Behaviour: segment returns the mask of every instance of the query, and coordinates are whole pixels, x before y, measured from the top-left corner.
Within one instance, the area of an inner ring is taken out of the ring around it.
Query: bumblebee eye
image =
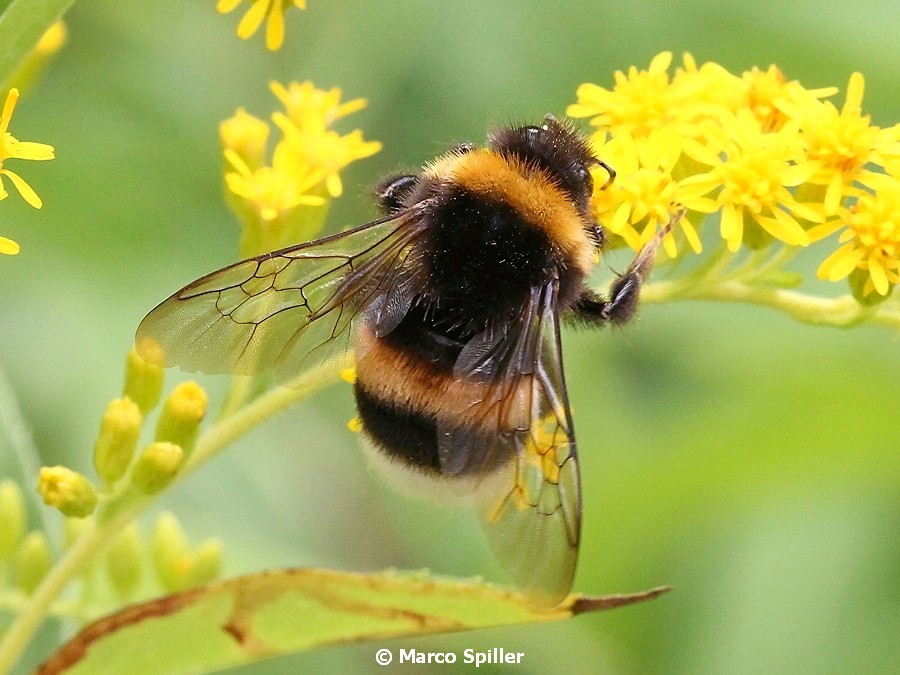
[[[574,168],[574,177],[578,185],[585,188],[585,190],[589,193],[593,191],[593,178],[590,172],[582,165],[576,165]]]

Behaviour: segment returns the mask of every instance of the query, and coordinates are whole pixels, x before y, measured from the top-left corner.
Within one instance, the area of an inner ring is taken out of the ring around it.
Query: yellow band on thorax
[[[489,149],[476,149],[463,154],[449,154],[439,159],[424,172],[426,176],[439,180],[448,180],[477,196],[506,204],[522,216],[527,223],[544,231],[565,256],[568,263],[588,273],[593,265],[594,246],[584,229],[584,223],[573,201],[542,171],[513,158],[506,158]]]

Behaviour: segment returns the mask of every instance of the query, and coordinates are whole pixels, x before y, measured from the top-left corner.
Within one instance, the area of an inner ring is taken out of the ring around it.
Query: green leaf
[[[87,626],[38,669],[41,675],[64,672],[74,674],[138,672],[143,675],[211,671],[288,653],[337,644],[465,630],[484,627],[561,620],[581,613],[609,609],[652,599],[670,589],[663,587],[637,594],[590,598],[573,595],[553,610],[536,610],[519,594],[479,582],[436,577],[423,573],[385,572],[371,575],[311,569],[289,569],[253,574],[164,597],[127,608]]]
[[[74,0],[10,0],[2,10],[0,17],[0,83],[6,83],[43,34],[55,21],[59,19],[74,2]]]

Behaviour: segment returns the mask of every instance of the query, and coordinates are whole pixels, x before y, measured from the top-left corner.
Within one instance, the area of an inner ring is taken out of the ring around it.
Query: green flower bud
[[[26,518],[23,495],[21,490],[17,484],[11,480],[7,479],[0,482],[0,561],[9,560],[12,555],[19,545],[25,532]]]
[[[94,448],[94,464],[98,474],[109,485],[122,477],[131,461],[139,439],[142,417],[138,405],[126,396],[125,398],[113,400],[108,406],[102,418],[100,430]]]
[[[106,566],[108,575],[113,587],[120,598],[127,601],[133,597],[139,585],[142,573],[143,543],[136,525],[132,523],[115,538],[106,555]]]
[[[39,475],[39,479],[37,488],[45,503],[58,509],[66,516],[80,518],[86,517],[94,511],[97,501],[96,491],[90,481],[82,475],[63,466],[41,467]]]
[[[171,512],[163,512],[157,519],[154,529],[152,543],[153,562],[159,580],[163,588],[170,593],[185,589],[190,585],[187,574],[190,564],[187,539],[176,517]]]
[[[185,456],[189,456],[195,444],[199,431],[199,425],[205,415],[208,399],[206,392],[195,382],[189,381],[180,384],[174,388],[165,403],[157,424],[155,441],[174,443],[181,447],[184,452]]]
[[[222,542],[217,539],[211,539],[206,541],[190,556],[191,562],[188,572],[189,586],[194,586],[204,584],[214,580],[221,574],[222,560]]]
[[[877,292],[871,291],[866,295],[865,290],[870,277],[868,270],[856,268],[848,276],[849,286],[852,294],[859,304],[865,307],[869,307],[877,305],[886,300],[891,296],[892,287],[890,283],[888,293],[883,295]]]
[[[126,358],[125,375],[123,390],[123,395],[136,403],[142,414],[146,414],[158,404],[162,393],[164,376],[164,370],[160,365],[151,363],[144,360],[138,355],[136,350],[132,347]]]
[[[36,531],[28,534],[24,539],[18,553],[16,560],[14,580],[17,587],[30,595],[38,586],[52,566],[53,562],[46,536],[42,532]]]
[[[154,442],[146,448],[135,463],[131,478],[133,485],[146,494],[154,494],[162,490],[171,483],[184,460],[184,453],[178,445],[168,442]]]

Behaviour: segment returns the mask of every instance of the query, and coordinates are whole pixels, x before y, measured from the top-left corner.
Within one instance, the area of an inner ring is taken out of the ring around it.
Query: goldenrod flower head
[[[269,87],[285,107],[285,112],[276,112],[271,116],[282,134],[275,144],[270,164],[265,158],[265,146],[269,131],[268,124],[240,110],[220,127],[228,171],[225,177],[230,205],[243,222],[242,254],[249,256],[289,245],[315,236],[324,223],[325,209],[319,208],[327,204],[326,197],[339,196],[343,190],[339,172],[353,161],[372,155],[380,150],[381,143],[364,141],[360,129],[343,136],[329,127],[333,122],[366,106],[364,98],[341,103],[341,89],[320,90],[309,81],[284,85],[273,81]]]
[[[82,518],[91,514],[96,506],[97,496],[94,487],[86,477],[64,466],[55,466],[40,468],[37,490],[46,504],[54,507],[61,511],[64,515],[77,518]]]
[[[34,208],[41,208],[42,202],[32,188],[17,174],[2,166],[7,159],[44,160],[54,159],[54,150],[52,146],[41,143],[19,141],[9,133],[8,129],[19,95],[18,89],[13,88],[8,92],[0,117],[0,200],[5,199],[8,194],[3,186],[2,175],[8,177],[25,201]]]
[[[818,269],[819,278],[837,281],[846,278],[857,269],[868,273],[862,289],[863,297],[874,291],[883,296],[888,295],[892,287],[900,283],[900,179],[894,176],[884,176],[877,183],[875,193],[864,192],[852,207],[840,209],[838,220],[827,228],[832,231],[843,229],[838,240],[843,245],[825,260]]]
[[[284,42],[285,24],[284,13],[290,5],[300,9],[306,9],[306,0],[249,0],[250,6],[239,23],[237,30],[238,37],[245,40],[250,38],[266,19],[265,43],[268,50],[278,50]],[[244,0],[217,0],[217,11],[224,14],[233,11]]]
[[[270,129],[266,122],[248,113],[242,108],[238,108],[234,116],[220,123],[220,133],[223,149],[232,151],[240,158],[247,169],[252,171],[258,169],[264,162],[267,141]]]
[[[139,439],[142,417],[139,407],[127,397],[111,401],[102,417],[100,430],[94,448],[94,464],[98,474],[107,484],[113,483],[124,475],[132,459]]]
[[[292,82],[286,86],[273,80],[270,84],[270,89],[285,107],[285,113],[295,126],[301,129],[328,128],[335,120],[367,107],[367,99],[359,98],[341,103],[342,90],[336,87],[329,90],[318,89],[310,80],[302,83]]]
[[[302,175],[298,166],[292,163],[286,167],[283,161],[274,162],[272,166],[262,166],[253,171],[234,150],[225,149],[225,157],[235,170],[225,175],[226,184],[231,192],[241,197],[254,207],[260,220],[267,222],[275,220],[287,212],[300,205],[309,205],[316,206],[324,204],[324,198],[306,193],[322,181],[324,171]]]
[[[796,80],[789,81],[782,71],[776,65],[770,65],[766,71],[755,66],[742,74],[739,90],[739,98],[731,108],[734,113],[741,108],[750,110],[759,121],[764,131],[774,131],[780,129],[789,119],[796,119],[794,112],[797,103],[816,103],[821,98],[833,95],[838,90],[834,87],[807,90]]]
[[[900,124],[883,129],[873,125],[862,109],[865,82],[860,72],[851,74],[843,106],[824,100],[838,92],[834,87],[807,89],[773,65],[764,70],[754,67],[737,77],[716,63],[699,64],[687,53],[671,77],[672,53],[664,52],[654,57],[646,71],[634,67],[616,73],[611,90],[587,82],[577,89],[577,102],[566,110],[571,117],[589,117],[595,130],[590,138],[597,156],[617,171],[616,183],[606,185],[605,174],[596,174],[592,208],[608,234],[610,247],[623,244],[639,250],[682,208],[690,217],[680,219],[680,232],[695,252],[701,252],[701,240],[695,225],[702,226],[701,214],[720,212],[720,235],[731,253],[743,247],[758,250],[778,241],[788,245],[755,272],[749,272],[764,256],[749,257],[744,283],[785,287],[802,282],[801,276],[777,268],[791,256],[791,247],[802,247],[838,232],[838,247],[819,267],[818,276],[834,281],[847,279],[854,296],[862,303],[874,305],[884,299],[900,281]],[[670,257],[677,255],[676,237],[669,233],[662,242]],[[699,268],[700,276],[716,268]],[[690,284],[701,277],[691,273]]]
[[[796,126],[791,123],[774,132],[766,132],[757,118],[748,110],[739,110],[737,114],[723,113],[720,125],[706,123],[704,130],[712,148],[695,155],[696,160],[713,165],[709,172],[692,176],[681,183],[690,196],[701,196],[716,190],[715,207],[721,210],[721,234],[731,252],[737,251],[743,241],[746,227],[754,224],[776,239],[792,245],[807,246],[810,237],[796,217],[813,222],[821,222],[825,219],[818,210],[797,201],[788,189],[805,182],[816,167],[802,158]],[[750,244],[765,242],[762,232],[754,231]]]
[[[808,97],[790,105],[791,112],[800,122],[801,140],[807,157],[817,165],[817,171],[808,179],[810,183],[827,186],[824,201],[826,215],[834,214],[845,196],[857,195],[859,191],[852,186],[854,181],[867,182],[874,174],[865,167],[871,163],[885,166],[892,160],[900,158],[900,124],[884,130],[872,125],[869,115],[863,115],[861,107],[865,83],[861,73],[853,73],[849,79],[845,102],[840,111],[833,103]]]
[[[652,59],[648,70],[639,70],[633,66],[625,73],[617,70],[614,74],[615,85],[611,91],[590,83],[579,85],[576,94],[579,102],[569,106],[566,112],[568,116],[577,118],[591,117],[591,125],[610,129],[617,133],[628,133],[637,138],[647,137],[654,130],[669,126],[676,121],[679,110],[676,93],[670,85],[668,70],[672,60],[672,52],[662,52]]]
[[[339,172],[353,161],[371,156],[380,151],[381,143],[376,141],[368,142],[363,140],[362,133],[359,129],[343,136],[332,130],[325,130],[307,127],[299,128],[286,116],[275,112],[273,119],[284,135],[283,140],[276,146],[273,158],[273,164],[281,162],[298,167],[312,167],[324,173],[327,192],[332,198],[342,195],[342,184]]]
[[[695,211],[712,211],[715,207],[711,199],[683,194],[678,180],[673,177],[673,170],[681,151],[677,138],[647,144],[639,148],[630,135],[621,135],[595,148],[596,153],[616,168],[619,178],[606,188],[595,192],[592,203],[596,217],[604,223],[610,232],[623,238],[627,245],[636,250],[645,245],[661,227],[669,222],[673,210],[680,206]],[[703,249],[696,230],[687,217],[682,217],[680,221],[681,230],[692,249],[698,253]],[[677,255],[675,236],[671,232],[663,240],[664,247],[670,258]],[[653,151],[673,147],[675,151],[656,156]],[[598,169],[594,184],[602,184],[602,172]],[[667,130],[658,130],[649,136],[668,134]]]

